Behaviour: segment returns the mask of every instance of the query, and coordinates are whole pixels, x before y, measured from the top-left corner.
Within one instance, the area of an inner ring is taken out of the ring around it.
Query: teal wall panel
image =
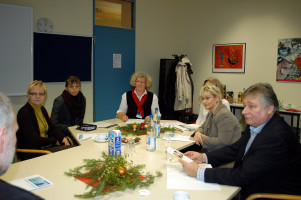
[[[121,99],[121,95],[125,92],[131,89],[129,82],[131,76],[135,70],[135,29],[128,29],[111,27],[101,26],[94,26],[95,45],[94,48],[94,88],[93,86],[94,94],[94,121],[97,121],[114,118],[116,117],[116,112],[119,107]],[[113,68],[113,54],[121,54],[121,68]]]

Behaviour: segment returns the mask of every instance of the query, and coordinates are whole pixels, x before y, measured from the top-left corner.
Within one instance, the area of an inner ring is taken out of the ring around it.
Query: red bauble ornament
[[[145,129],[145,124],[147,123],[141,123],[140,129],[142,130]]]

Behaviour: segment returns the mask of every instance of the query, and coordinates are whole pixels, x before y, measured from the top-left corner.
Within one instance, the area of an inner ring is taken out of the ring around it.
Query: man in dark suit
[[[12,109],[11,103],[7,97],[0,92],[0,176],[4,174],[7,170],[12,162],[15,152],[16,140],[16,132],[18,128],[16,117]],[[20,188],[14,186],[1,180],[0,181],[0,200],[12,199],[17,200],[38,200],[43,199],[31,193]]]
[[[237,186],[241,187],[241,199],[244,199],[251,194],[256,193],[271,193],[294,194],[301,194],[301,145],[296,136],[292,132],[290,126],[278,115],[278,99],[270,84],[261,83],[250,86],[244,93],[244,108],[242,112],[248,125],[243,133],[241,138],[234,144],[203,154],[191,151],[184,154],[191,158],[194,162],[188,163],[180,159],[186,173],[190,176],[194,176],[198,179],[210,183],[214,183]],[[235,161],[233,168],[213,168],[230,162]],[[200,168],[197,163],[209,163],[214,167],[205,169]]]

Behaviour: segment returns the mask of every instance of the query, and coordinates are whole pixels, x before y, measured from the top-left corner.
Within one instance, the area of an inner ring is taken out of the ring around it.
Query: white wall
[[[199,105],[198,96],[203,80],[208,77],[214,76],[220,79],[222,83],[227,85],[227,90],[235,91],[235,95],[252,84],[259,82],[267,82],[272,85],[279,98],[285,104],[290,104],[295,108],[301,110],[301,83],[276,82],[276,70],[277,48],[278,39],[287,38],[301,37],[301,28],[300,24],[301,14],[301,1],[297,0],[243,0],[164,0],[153,0],[149,1],[143,0],[137,0],[136,9],[137,16],[136,21],[137,26],[136,33],[136,70],[149,72],[153,78],[153,91],[158,93],[159,83],[159,64],[160,58],[172,58],[171,54],[187,54],[193,65],[192,68],[194,73],[192,77],[195,86],[194,107],[194,113],[198,113]],[[212,73],[212,44],[225,44],[227,43],[246,43],[246,57],[245,74]]]
[[[269,82],[274,88],[280,100],[286,104],[290,104],[297,109],[301,109],[301,83],[276,82],[276,67],[277,45],[278,39],[286,38],[301,37],[301,28],[300,24],[301,14],[301,0],[295,0],[208,0],[136,0],[136,71],[145,71],[153,77],[153,86],[151,90],[158,94],[159,82],[159,66],[160,58],[172,58],[171,54],[187,54],[191,60],[194,73],[192,77],[195,85],[194,112],[198,113],[199,106],[198,94],[204,79],[210,76],[214,76],[220,79],[226,85],[228,90],[233,90],[236,94],[256,82]],[[54,33],[59,33],[91,36],[93,32],[93,0],[29,0],[25,1],[19,0],[0,0],[1,3],[7,3],[34,7],[34,30],[36,30],[36,20],[41,17],[48,17],[54,22]],[[212,73],[212,44],[239,43],[246,43],[246,74]],[[93,105],[93,83],[83,83],[83,92],[87,99],[87,110],[86,121],[92,121]],[[65,84],[47,84],[49,94],[46,104],[47,111],[51,111],[53,99],[62,92]],[[26,96],[22,98],[12,98],[16,108],[26,102]]]
[[[78,35],[89,36],[93,36],[93,0],[63,0],[65,1],[57,0],[28,0],[24,1],[20,0],[0,0],[0,3],[12,4],[31,7],[33,8],[34,16],[33,22],[34,26],[34,31],[37,31],[37,22],[39,18],[44,17],[50,18],[54,25],[53,33],[62,34]],[[87,102],[85,119],[85,122],[93,122],[93,86],[92,82],[82,82],[82,91],[86,98]],[[48,96],[45,102],[45,106],[48,112],[51,112],[54,99],[61,94],[65,87],[65,83],[45,83],[48,91]],[[28,100],[26,96],[19,96],[17,97],[10,97],[12,101],[16,113]]]

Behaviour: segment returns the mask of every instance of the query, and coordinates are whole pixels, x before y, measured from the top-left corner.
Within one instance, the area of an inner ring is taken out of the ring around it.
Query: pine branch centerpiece
[[[117,129],[120,130],[123,136],[134,135],[138,136],[142,135],[146,135],[147,129],[147,125],[148,124],[144,123],[139,124],[135,123],[133,124],[128,124],[124,126],[117,126],[116,130]],[[161,127],[160,132],[161,134],[165,134],[163,133],[169,131],[171,132],[175,132],[176,130],[175,128]]]
[[[104,195],[114,192],[119,191],[123,191],[127,189],[135,189],[138,187],[147,187],[151,185],[154,181],[156,177],[161,177],[163,173],[157,171],[155,176],[148,171],[144,176],[142,170],[146,165],[133,165],[132,161],[128,162],[123,156],[107,155],[104,151],[102,154],[102,159],[84,159],[85,164],[81,166],[69,170],[69,172],[65,172],[65,175],[74,177],[87,183],[87,188],[91,187],[90,191],[83,194],[75,194],[75,197],[80,198],[93,198],[97,196]]]

